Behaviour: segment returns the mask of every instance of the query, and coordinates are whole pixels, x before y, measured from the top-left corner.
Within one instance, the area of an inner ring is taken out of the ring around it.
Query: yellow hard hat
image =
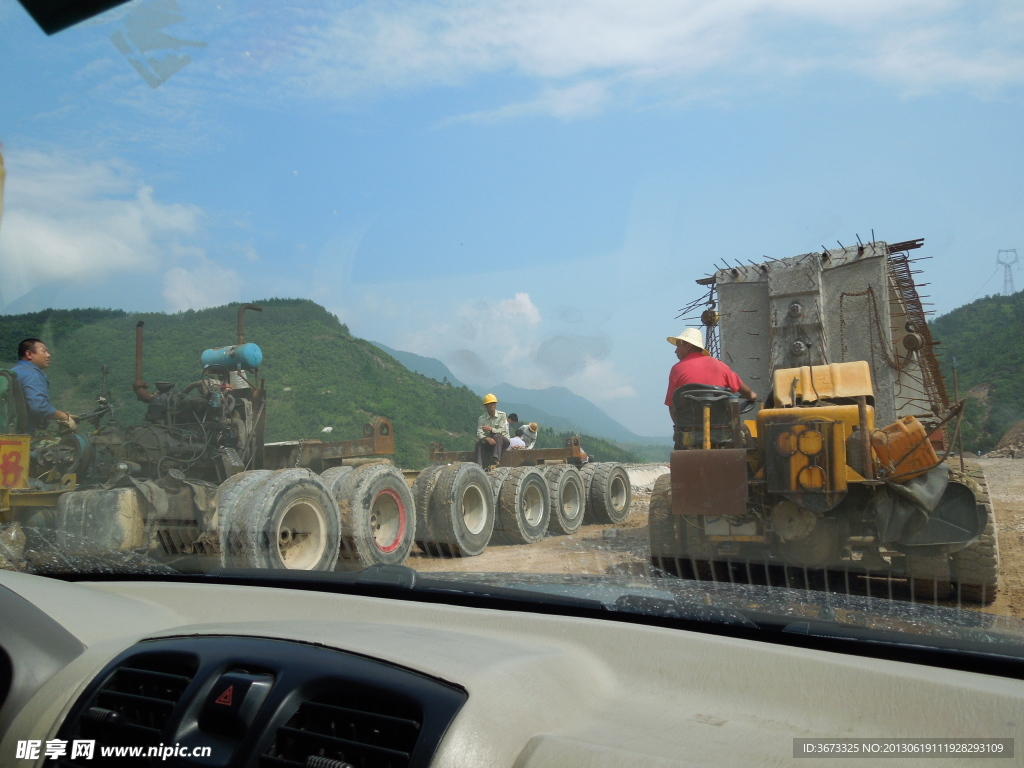
[[[497,397],[493,394],[489,393],[484,396],[483,400],[483,404],[497,403],[498,401]]]

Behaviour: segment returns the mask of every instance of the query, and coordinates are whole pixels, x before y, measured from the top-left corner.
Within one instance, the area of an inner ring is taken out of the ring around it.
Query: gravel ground
[[[992,458],[972,459],[971,461],[981,466],[985,473],[996,520],[996,532],[1000,555],[1001,572],[999,593],[995,602],[983,610],[987,612],[1024,618],[1024,459]]]
[[[550,535],[535,545],[491,546],[479,557],[453,560],[428,557],[416,551],[406,564],[421,571],[617,574],[643,575],[649,572],[649,547],[647,525],[647,510],[654,478],[668,470],[664,464],[627,467],[634,485],[630,517],[621,526],[585,525],[573,536]],[[995,614],[1024,618],[1024,459],[971,459],[985,471],[995,513],[1002,571],[999,594],[995,602],[982,610]]]

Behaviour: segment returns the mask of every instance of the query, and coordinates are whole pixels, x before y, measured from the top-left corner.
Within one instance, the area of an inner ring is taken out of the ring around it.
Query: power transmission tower
[[[1013,277],[1013,267],[1018,264],[1019,260],[1016,249],[1000,249],[997,253],[997,264],[1004,266],[1004,282],[1003,295],[1010,295],[1016,292]]]

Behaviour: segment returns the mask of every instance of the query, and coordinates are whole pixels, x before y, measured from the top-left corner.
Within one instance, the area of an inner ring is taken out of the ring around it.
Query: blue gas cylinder
[[[245,344],[222,347],[205,350],[201,356],[201,364],[204,369],[213,366],[222,366],[229,369],[239,370],[246,369],[252,370],[258,368],[262,361],[263,357],[261,349],[255,343],[245,343]]]

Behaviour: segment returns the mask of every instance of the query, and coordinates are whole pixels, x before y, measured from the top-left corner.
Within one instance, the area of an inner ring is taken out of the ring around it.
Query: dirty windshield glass
[[[597,601],[609,610],[742,623],[812,619],[961,640],[1024,638],[1024,416],[1019,249],[1023,248],[1020,123],[1024,18],[1017,3],[917,2],[372,3],[136,0],[87,19],[61,16],[61,5],[0,0],[0,567],[47,576],[330,573],[340,582],[367,568],[385,578],[472,590],[516,589],[531,599]]]

